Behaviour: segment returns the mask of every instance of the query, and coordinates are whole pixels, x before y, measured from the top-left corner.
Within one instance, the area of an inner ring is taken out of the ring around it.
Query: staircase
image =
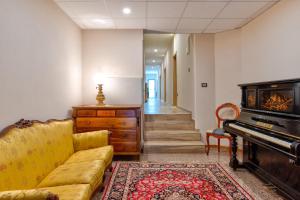
[[[144,153],[189,153],[204,152],[204,144],[201,140],[200,133],[198,130],[195,130],[195,124],[190,113],[187,114],[145,114],[145,120],[144,143]]]

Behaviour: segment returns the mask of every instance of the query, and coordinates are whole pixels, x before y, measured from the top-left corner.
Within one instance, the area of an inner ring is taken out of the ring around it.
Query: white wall
[[[190,46],[190,52],[191,53],[187,54],[187,50],[189,45],[188,37],[189,39],[189,34],[176,34],[174,38],[174,48],[173,50],[176,55],[177,67],[177,91],[178,95],[177,100],[177,105],[180,107],[190,111],[193,111],[193,106],[194,102],[193,101],[194,95],[193,90],[194,92],[193,85],[194,87],[193,80],[194,76],[192,75],[194,74],[193,67],[193,60],[192,43]]]
[[[242,83],[296,78],[300,77],[300,27],[300,1],[296,0],[285,0],[278,3],[266,12],[245,26],[238,30],[223,32],[215,35],[215,59],[216,81],[216,103],[219,104],[226,101],[230,101],[239,104],[241,96],[241,90],[235,85]]]
[[[242,82],[241,77],[241,30],[240,29],[217,34],[215,36],[215,85],[216,103],[216,107],[224,103],[229,102],[233,103],[239,106],[241,99],[241,90],[237,85]]]
[[[285,0],[278,3],[265,13],[244,27],[242,29],[242,78],[243,82],[263,81],[284,79],[293,78],[300,78],[300,0]]]
[[[70,116],[69,110],[73,106],[81,103],[81,31],[56,5],[53,1],[49,0],[1,0],[0,5],[0,70],[0,129],[10,124],[15,122],[21,118],[45,120],[51,118],[65,118]]]
[[[82,41],[83,45],[82,49],[83,53],[83,82],[82,91],[84,104],[95,104],[96,102],[95,98],[97,93],[96,86],[94,79],[95,74],[101,74],[108,78],[104,84],[104,93],[106,97],[106,104],[142,104],[143,70],[143,30],[83,30],[83,37]]]
[[[240,104],[241,92],[236,85],[240,83],[286,79],[300,77],[300,58],[299,54],[300,50],[300,27],[299,23],[300,19],[300,1],[296,0],[288,0],[277,3],[269,10],[245,26],[240,29],[216,34],[215,37],[215,59],[216,81],[216,101],[217,105],[222,103],[228,101]]]
[[[193,114],[196,125],[196,128],[200,129],[202,136],[203,141],[205,137],[206,130],[214,128],[216,126],[215,115],[215,80],[214,57],[214,34],[194,34],[193,38],[194,54],[194,88],[194,108]],[[202,87],[200,83],[207,83],[208,87]]]

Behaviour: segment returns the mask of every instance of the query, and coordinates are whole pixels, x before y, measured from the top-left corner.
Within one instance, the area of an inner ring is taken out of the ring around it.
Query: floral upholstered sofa
[[[45,122],[31,121],[24,120],[3,130],[0,134],[0,200],[7,200],[17,199],[30,200],[86,200],[90,199],[92,195],[102,184],[105,170],[110,167],[113,156],[113,147],[108,145],[108,131],[96,131],[77,134],[73,134],[73,124],[72,120],[66,120],[60,121],[54,120]]]

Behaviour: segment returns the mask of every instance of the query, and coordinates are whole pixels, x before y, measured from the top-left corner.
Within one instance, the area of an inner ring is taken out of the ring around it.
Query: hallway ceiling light
[[[154,52],[158,52],[158,50],[156,49],[154,49]]]
[[[131,13],[131,9],[127,7],[124,7],[126,8],[122,8],[124,9],[122,10],[124,14],[129,15]]]
[[[153,60],[151,61],[154,63],[157,61]]]

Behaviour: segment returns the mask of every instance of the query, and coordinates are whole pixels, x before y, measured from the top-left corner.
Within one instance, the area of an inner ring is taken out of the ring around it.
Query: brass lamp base
[[[95,88],[98,89],[98,93],[96,97],[96,99],[98,102],[97,106],[98,105],[105,105],[104,101],[105,99],[105,97],[103,93],[103,84],[97,84],[99,85]]]

